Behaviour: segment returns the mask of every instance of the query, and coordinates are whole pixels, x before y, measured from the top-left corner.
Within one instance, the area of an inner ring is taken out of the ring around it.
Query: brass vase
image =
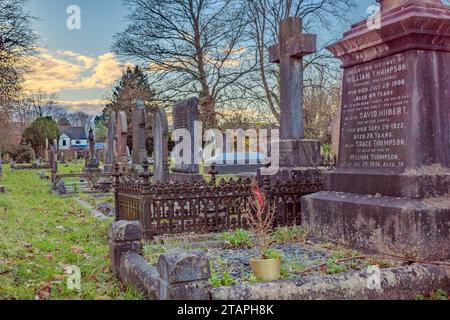
[[[263,281],[275,281],[280,280],[281,276],[281,259],[250,259],[250,265],[254,275],[259,279]]]

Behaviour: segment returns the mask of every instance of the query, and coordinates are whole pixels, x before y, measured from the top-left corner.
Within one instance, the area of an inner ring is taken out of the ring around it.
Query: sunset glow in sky
[[[39,55],[30,60],[30,65],[34,72],[27,77],[26,88],[33,91],[40,90],[47,93],[56,93],[58,97],[58,102],[72,111],[81,110],[93,114],[99,113],[106,102],[105,98],[110,92],[110,88],[120,76],[124,68],[129,62],[120,61],[111,51],[114,35],[125,29],[126,25],[125,17],[127,13],[122,6],[122,0],[29,0],[29,10],[31,14],[39,19],[34,26],[39,38]],[[69,30],[65,24],[69,16],[66,12],[67,8],[72,5],[78,5],[81,10],[81,30]],[[354,14],[354,23],[364,17],[367,7],[376,0],[357,0],[358,9]]]

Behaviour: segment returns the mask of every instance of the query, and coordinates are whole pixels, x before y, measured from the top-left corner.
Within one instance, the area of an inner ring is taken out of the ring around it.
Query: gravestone
[[[117,114],[116,125],[116,143],[117,153],[116,160],[119,165],[119,173],[128,173],[128,167],[127,138],[128,130],[126,112],[121,111]]]
[[[153,168],[154,180],[161,183],[167,183],[169,180],[169,164],[168,157],[169,153],[168,148],[168,139],[169,137],[167,116],[164,108],[158,108],[154,116],[153,123],[153,136],[154,152],[153,156],[154,160]]]
[[[147,117],[144,103],[141,99],[137,99],[133,110],[132,127],[133,146],[132,153],[132,161],[133,165],[141,166],[148,155],[146,148],[146,125]]]
[[[199,121],[200,117],[199,108],[199,99],[194,97],[187,100],[176,103],[173,107],[173,126],[174,130],[181,129],[185,129],[190,133],[191,139],[190,162],[188,164],[180,162],[180,159],[176,159],[175,167],[172,171],[171,180],[180,182],[185,181],[194,181],[202,179],[202,177],[199,173],[199,164],[195,164],[195,157],[194,153],[196,149],[194,144],[196,143],[194,134],[195,128],[195,122]]]
[[[100,171],[98,158],[96,154],[95,145],[95,140],[93,128],[92,127],[89,129],[88,140],[88,144],[89,148],[88,155],[86,159],[85,170],[85,172],[89,172],[91,173]]]
[[[279,43],[269,48],[269,57],[271,63],[276,63],[280,65],[280,120],[279,163],[280,169],[276,177],[284,180],[299,174],[300,171],[304,172],[304,175],[317,174],[317,169],[310,173],[311,168],[316,168],[322,165],[322,158],[320,154],[320,142],[316,140],[311,140],[305,139],[304,128],[304,108],[303,85],[303,57],[316,52],[316,35],[302,34],[302,23],[301,19],[289,17],[281,22],[279,36]]]
[[[450,8],[439,1],[381,1],[381,24],[379,29],[370,27],[366,21],[353,25],[352,29],[344,34],[344,38],[329,47],[330,51],[344,63],[340,148],[337,169],[329,174],[328,191],[305,197],[302,202],[304,223],[315,236],[345,244],[350,246],[408,258],[429,260],[450,258],[450,140],[449,136],[450,66]]]
[[[112,172],[113,162],[113,153],[115,152],[116,134],[116,113],[112,111],[109,116],[108,122],[108,126],[107,139],[105,146],[104,161],[104,173],[108,173]]]

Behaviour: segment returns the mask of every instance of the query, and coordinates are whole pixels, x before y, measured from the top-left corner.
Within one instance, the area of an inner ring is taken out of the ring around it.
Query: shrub
[[[252,248],[254,245],[253,241],[252,241],[250,232],[247,231],[242,229],[238,229],[232,233],[226,232],[218,236],[219,240],[227,242],[228,245],[233,248]]]
[[[249,225],[250,229],[256,238],[257,244],[261,251],[269,248],[272,242],[270,235],[272,231],[276,215],[276,208],[275,204],[268,201],[255,180],[252,186],[252,196],[244,210],[245,217]]]
[[[295,227],[285,227],[277,228],[273,234],[272,233],[272,237],[273,241],[279,244],[295,243],[302,242],[300,243],[304,243],[307,241],[308,237],[308,232],[304,229],[298,226],[293,226]]]
[[[280,259],[283,257],[283,253],[281,251],[273,249],[266,248],[261,251],[263,259]]]
[[[20,144],[14,151],[13,158],[17,163],[21,164],[28,163],[32,163],[35,159],[35,155],[34,151],[30,145],[26,144]]]

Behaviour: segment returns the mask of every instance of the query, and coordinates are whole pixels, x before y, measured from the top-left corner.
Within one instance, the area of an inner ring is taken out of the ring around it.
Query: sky
[[[29,12],[38,19],[34,25],[34,29],[39,37],[38,45],[40,53],[30,62],[34,71],[27,77],[26,88],[34,92],[40,91],[57,95],[57,102],[71,111],[81,110],[91,114],[98,114],[106,102],[106,97],[110,93],[111,87],[120,76],[123,70],[129,62],[119,60],[111,51],[114,35],[125,29],[127,11],[122,5],[122,0],[29,0]],[[368,5],[375,4],[375,0],[355,0],[358,8],[351,14],[352,22],[356,22],[365,17]],[[73,11],[67,14],[67,9],[74,4],[80,8],[80,29],[68,29],[67,20],[73,16]],[[335,32],[343,33],[348,26]]]

